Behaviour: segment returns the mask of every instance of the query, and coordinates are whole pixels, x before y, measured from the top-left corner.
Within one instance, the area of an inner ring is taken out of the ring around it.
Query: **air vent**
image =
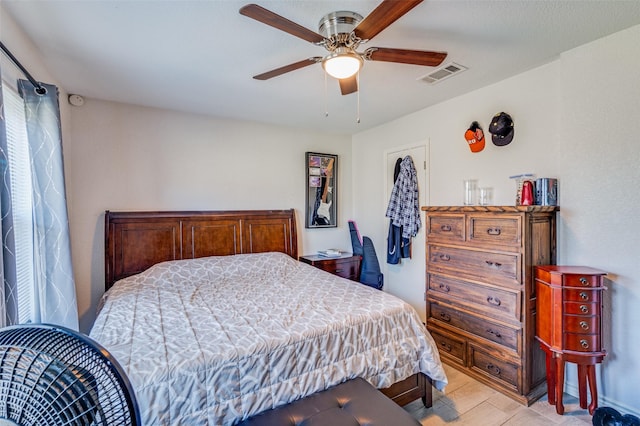
[[[423,81],[429,84],[434,84],[452,76],[468,69],[469,68],[456,63],[452,62],[445,65],[418,79]]]

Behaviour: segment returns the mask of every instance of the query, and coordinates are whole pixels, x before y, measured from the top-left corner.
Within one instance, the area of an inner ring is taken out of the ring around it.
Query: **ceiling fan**
[[[329,53],[325,56],[315,56],[254,76],[253,79],[266,80],[320,62],[327,73],[338,80],[343,96],[358,91],[357,75],[365,61],[380,61],[430,66],[438,66],[447,56],[446,52],[371,47],[359,53],[356,48],[367,42],[424,0],[383,0],[365,19],[357,13],[348,11],[338,11],[327,14],[319,22],[319,34],[256,4],[249,4],[239,9],[241,14],[305,40],[325,48]]]

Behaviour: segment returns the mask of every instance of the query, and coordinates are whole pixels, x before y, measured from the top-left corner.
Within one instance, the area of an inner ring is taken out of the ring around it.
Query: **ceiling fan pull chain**
[[[359,90],[355,93],[357,93],[357,117],[356,121],[359,125],[360,121],[360,91],[362,90]],[[357,86],[360,87],[359,74],[359,72],[357,72],[356,76],[357,82]]]
[[[325,117],[327,117],[329,116],[328,107],[328,90],[327,77],[327,73],[323,73],[324,75],[324,101]]]

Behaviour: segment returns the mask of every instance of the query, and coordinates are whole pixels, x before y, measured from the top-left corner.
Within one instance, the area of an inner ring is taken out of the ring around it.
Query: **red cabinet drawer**
[[[585,334],[600,333],[600,316],[568,315],[564,315],[564,330],[569,333],[581,333]]]
[[[575,302],[564,302],[564,311],[566,314],[579,315],[599,315],[599,304],[586,302],[585,303]]]
[[[581,302],[600,303],[600,290],[584,289],[569,289],[565,288],[563,291],[564,296],[564,300],[568,301]]]
[[[593,335],[570,333],[565,333],[563,337],[564,337],[564,348],[569,351],[588,352],[597,352],[601,351],[601,344],[599,335]]]
[[[601,276],[595,275],[572,275],[565,275],[563,285],[570,287],[582,287],[580,288],[589,287],[601,287]]]

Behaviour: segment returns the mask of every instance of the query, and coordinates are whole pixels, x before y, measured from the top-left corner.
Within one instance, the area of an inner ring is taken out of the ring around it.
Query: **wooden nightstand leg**
[[[587,365],[581,364],[577,364],[578,372],[578,380],[579,400],[579,404],[581,408],[586,409],[587,407]]]
[[[556,370],[556,384],[555,388],[556,398],[555,405],[557,414],[562,415],[564,414],[563,398],[564,380],[564,375],[565,363],[562,357],[558,356],[555,358]]]
[[[551,406],[556,404],[556,368],[555,359],[550,351],[545,351],[545,357],[547,372],[547,384],[548,402]]]
[[[591,398],[591,402],[588,408],[590,416],[591,414],[592,416],[598,404],[597,387],[595,373],[595,364],[591,364],[587,366],[587,371],[590,390]]]

